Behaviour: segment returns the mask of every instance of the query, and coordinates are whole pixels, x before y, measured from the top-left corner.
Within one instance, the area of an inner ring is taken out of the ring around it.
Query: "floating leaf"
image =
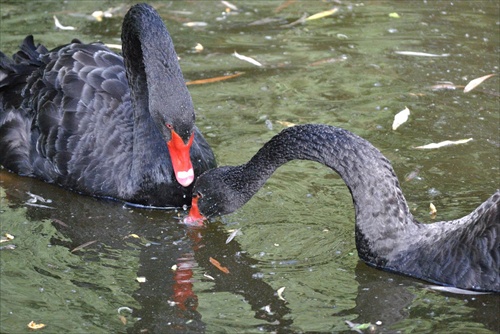
[[[121,315],[119,315],[119,318],[123,325],[126,325],[127,323],[127,318]]]
[[[407,121],[410,114],[410,110],[406,107],[405,108],[394,116],[394,120],[392,125],[392,129],[395,130],[401,125]]]
[[[399,19],[400,17],[400,15],[398,13],[394,12],[393,12],[389,14],[389,17],[394,18],[395,18]]]
[[[103,18],[111,18],[113,15],[109,10],[104,12],[105,11],[97,10],[99,11],[95,11],[90,15],[96,19],[96,21],[101,22],[103,21]]]
[[[279,299],[282,299],[280,300],[286,301],[285,298],[282,297],[282,293],[283,293],[286,287],[282,287],[278,289],[277,292]]]
[[[238,54],[236,51],[232,54],[236,57],[241,60],[247,61],[248,62],[254,65],[261,67],[262,65],[261,63],[250,57],[249,57],[242,55]]]
[[[41,208],[49,209],[53,209],[55,208],[46,205],[38,204],[28,202],[24,203],[29,206]]]
[[[195,80],[186,82],[186,85],[194,85],[212,83],[222,81],[234,78],[239,76],[245,73],[246,72],[237,72],[237,73],[230,75],[216,77],[205,79]]]
[[[323,18],[332,15],[338,11],[338,8],[336,7],[329,10],[320,12],[312,15],[306,18],[306,21],[308,21]]]
[[[291,127],[296,125],[295,123],[284,121],[275,121],[279,124],[287,127]]]
[[[235,11],[238,11],[238,7],[233,4],[227,1],[223,1],[225,0],[221,1],[222,4],[228,8]]]
[[[204,27],[208,25],[206,22],[196,21],[198,22],[189,22],[183,23],[184,26],[191,27]]]
[[[226,244],[230,243],[240,231],[240,229],[237,229],[233,231],[229,236],[226,241]]]
[[[88,242],[87,242],[79,246],[78,246],[72,250],[71,249],[71,253],[75,252],[84,248],[96,242],[98,240],[93,240]]]
[[[38,324],[33,321],[32,321],[27,325],[29,329],[36,330],[41,329],[45,327],[46,327],[46,325],[41,323],[39,324]]]
[[[429,214],[432,216],[435,216],[437,214],[437,210],[434,204],[432,203],[430,203],[430,210]]]
[[[196,52],[200,52],[204,50],[204,48],[202,44],[198,43],[197,43],[195,47],[193,48]]]
[[[6,239],[5,241],[13,240],[15,237],[12,235],[8,233],[5,233],[4,235]]]
[[[451,141],[449,140],[437,143],[433,143],[422,146],[414,147],[417,149],[434,149],[443,147],[448,146],[455,145],[464,144],[468,142],[473,140],[473,138],[470,138],[466,139],[460,139],[462,140]]]
[[[439,286],[435,286],[431,285],[427,287],[433,290],[444,292],[457,294],[464,295],[478,295],[491,294],[491,292],[483,292],[467,290],[462,289],[453,287]]]
[[[451,55],[449,54],[434,54],[421,52],[407,51],[395,51],[396,54],[410,56],[430,57],[447,57]]]
[[[145,283],[146,281],[146,277],[142,276],[140,277],[138,277],[136,278],[137,282],[141,283]]]
[[[62,226],[68,228],[66,227],[70,227],[67,224],[60,220],[55,218],[52,218],[52,222],[56,223]]]
[[[495,74],[490,74],[472,80],[466,85],[464,89],[464,93],[470,92],[470,91],[474,89],[484,81],[491,77],[497,75]]]
[[[119,307],[117,310],[117,311],[120,315],[123,310],[124,310],[130,313],[131,315],[133,312],[133,310],[131,308],[127,307]]]
[[[220,262],[215,259],[211,257],[210,256],[209,260],[211,264],[212,264],[218,269],[226,274],[230,273],[229,272],[228,268],[224,267],[220,264]]]
[[[215,280],[213,277],[205,273],[204,272],[203,276],[211,280]]]
[[[64,26],[59,22],[58,18],[54,15],[53,17],[55,24],[56,28],[63,30],[76,30],[76,28],[72,26]]]
[[[119,44],[107,43],[104,45],[109,48],[120,50],[122,50],[122,45]]]

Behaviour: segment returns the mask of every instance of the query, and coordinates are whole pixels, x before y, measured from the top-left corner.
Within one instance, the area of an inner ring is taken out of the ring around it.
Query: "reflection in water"
[[[269,330],[277,328],[284,329],[292,322],[284,317],[290,312],[284,302],[278,298],[272,287],[254,275],[258,270],[254,268],[255,261],[244,254],[237,242],[233,241],[229,244],[224,244],[228,236],[220,224],[213,224],[206,228],[198,228],[190,229],[178,224],[174,219],[170,219],[170,225],[149,222],[146,228],[141,228],[133,232],[148,240],[147,246],[141,246],[137,276],[146,278],[146,282],[140,284],[140,288],[134,294],[134,298],[140,303],[140,308],[134,310],[133,315],[141,320],[134,324],[133,331],[142,332],[147,329],[150,333],[158,333],[166,330],[170,333],[201,332],[205,331],[205,324],[197,310],[198,298],[192,288],[197,283],[193,279],[193,270],[200,266],[213,280],[213,292],[228,292],[242,296],[255,312],[255,317],[263,320],[268,324],[263,326]],[[72,228],[58,227],[59,231],[72,240],[74,246],[87,241],[79,236],[89,234],[89,226],[74,224]],[[94,230],[91,234],[99,237],[99,244],[114,244],[114,247],[125,247],[116,243],[117,239],[106,234],[110,229],[93,225]],[[223,259],[224,265],[229,271],[228,275],[222,272],[209,262],[211,258]]]
[[[87,258],[114,256],[113,253],[129,249],[139,249],[138,257],[139,267],[136,277],[145,277],[146,280],[133,295],[141,307],[134,308],[132,316],[139,319],[129,331],[154,333],[167,332],[172,333],[203,332],[207,329],[197,308],[198,298],[192,288],[197,283],[193,278],[193,271],[200,267],[207,276],[213,278],[212,292],[228,292],[242,296],[254,312],[256,317],[265,323],[258,328],[269,330],[286,330],[292,323],[288,316],[290,311],[283,300],[279,299],[274,289],[255,274],[259,272],[255,265],[257,261],[249,257],[235,240],[225,244],[229,235],[220,223],[211,224],[205,228],[195,228],[184,226],[174,217],[175,213],[166,211],[142,210],[126,208],[115,202],[70,194],[72,201],[67,200],[68,192],[49,185],[49,193],[44,193],[37,190],[38,195],[52,200],[53,210],[36,207],[28,207],[27,214],[30,220],[51,219],[55,228],[63,235],[52,238],[51,244],[65,247],[72,250],[91,241],[96,241],[83,248],[84,252],[76,251],[76,255],[83,254]],[[35,180],[22,179],[27,182],[18,183],[15,187],[8,187],[7,196],[10,203],[24,201],[31,189],[30,185],[39,183]],[[219,259],[229,271],[226,275],[210,262],[210,258]],[[101,289],[98,282],[80,283],[80,287],[84,285],[88,288]],[[132,234],[141,238],[135,239]]]
[[[201,283],[201,272],[205,273],[206,281],[212,284],[210,291],[215,294],[226,292],[243,297],[244,303],[250,306],[259,325],[254,325],[254,330],[281,332],[301,331],[294,321],[293,305],[289,305],[278,297],[276,292],[259,274],[258,261],[247,254],[234,239],[226,245],[228,235],[223,224],[216,222],[201,228],[193,228],[181,225],[173,212],[130,209],[115,202],[90,198],[71,194],[71,201],[66,200],[69,194],[65,191],[49,186],[46,193],[37,189],[37,194],[53,200],[54,210],[29,207],[26,214],[31,221],[50,218],[61,235],[52,238],[51,244],[65,246],[69,251],[90,241],[96,241],[74,254],[93,262],[106,257],[116,257],[128,250],[135,250],[138,269],[135,276],[147,278],[132,295],[139,305],[133,308],[132,316],[134,320],[127,329],[132,333],[188,333],[203,333],[211,325],[198,310],[197,284]],[[419,309],[416,305],[419,299],[430,299],[441,294],[425,289],[422,282],[371,268],[359,262],[355,270],[358,288],[354,308],[331,314],[335,318],[348,319],[358,323],[375,323],[381,320],[378,330],[385,332],[400,328],[416,312],[423,312],[421,317],[425,319],[427,312],[434,312],[433,305]],[[487,328],[494,330],[499,326],[492,321],[498,296],[484,296],[479,300],[472,298],[465,312],[473,314]],[[7,188],[7,197],[10,203],[19,203],[29,197],[25,194],[39,181],[29,180]],[[72,284],[94,290],[107,289],[109,282],[89,281],[74,279]],[[447,299],[452,303],[460,304],[465,297],[450,294]],[[219,260],[229,273],[223,272],[210,262],[211,258]],[[131,234],[137,235],[141,239],[133,238]]]

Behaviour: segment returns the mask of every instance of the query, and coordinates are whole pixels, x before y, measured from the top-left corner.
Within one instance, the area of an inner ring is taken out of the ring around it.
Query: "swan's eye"
[[[165,124],[168,129],[172,130],[173,128],[172,124],[168,123]]]
[[[203,197],[203,194],[202,193],[198,191],[193,197],[198,198],[199,199]]]

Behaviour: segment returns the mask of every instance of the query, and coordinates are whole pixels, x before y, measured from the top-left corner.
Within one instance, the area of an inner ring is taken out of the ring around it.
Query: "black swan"
[[[69,44],[49,51],[42,45],[35,46],[31,35],[27,37],[12,60],[0,52],[0,165],[21,175],[36,177],[88,195],[113,198],[140,205],[167,207],[178,207],[190,203],[192,186],[195,176],[216,165],[212,151],[195,124],[194,108],[181,71],[171,37],[157,12],[150,5],[140,4],[132,7],[125,16],[122,28],[123,57],[111,51],[101,43],[84,44],[76,40]]]
[[[202,219],[233,212],[245,204],[262,186],[278,167],[294,159],[313,160],[334,169],[342,178],[351,192],[355,209],[355,227],[356,245],[359,257],[371,266],[403,274],[438,284],[471,290],[500,292],[500,194],[499,190],[470,214],[457,220],[422,224],[412,216],[390,162],[369,142],[346,130],[326,125],[302,125],[285,129],[266,143],[248,163],[238,166],[227,166],[207,171],[196,180],[193,190],[194,197],[189,215],[184,221],[189,224],[199,224]]]

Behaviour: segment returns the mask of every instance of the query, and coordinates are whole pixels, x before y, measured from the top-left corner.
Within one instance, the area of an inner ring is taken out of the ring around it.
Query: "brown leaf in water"
[[[237,73],[230,75],[216,77],[204,79],[190,81],[186,82],[186,85],[194,85],[212,83],[222,81],[234,78],[240,76],[246,72],[237,72]]]
[[[88,242],[87,242],[79,246],[78,246],[72,250],[71,249],[71,253],[73,253],[86,247],[96,242],[98,240],[93,240]]]
[[[69,226],[67,224],[60,220],[55,218],[50,219],[52,220],[52,222],[56,223],[64,227],[68,228]]]
[[[229,269],[227,267],[223,267],[220,263],[220,262],[215,259],[211,257],[210,256],[209,260],[211,264],[212,264],[218,269],[226,274],[230,273],[229,272]]]
[[[119,315],[119,318],[123,325],[126,325],[127,323],[127,318],[121,315]]]

